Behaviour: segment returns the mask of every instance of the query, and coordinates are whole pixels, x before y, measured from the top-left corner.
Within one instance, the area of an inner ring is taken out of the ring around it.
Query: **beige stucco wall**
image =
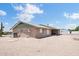
[[[27,37],[32,36],[30,37],[35,37],[36,33],[36,32],[35,28],[31,28],[33,27],[29,28],[30,32],[28,32],[28,28],[17,28],[13,29],[13,32],[18,34],[19,37]]]
[[[49,34],[47,34],[47,30],[49,29],[42,29],[43,31],[44,32],[40,33],[40,28],[39,30],[38,28],[36,37],[40,38],[41,37],[46,37],[51,35],[51,30],[49,30]]]
[[[51,29],[41,28],[40,28],[30,25],[26,24],[28,25],[22,23],[20,24],[13,29],[13,33],[17,33],[17,37],[34,37],[39,38],[44,37],[51,36]],[[40,33],[40,29],[42,29],[42,33]],[[28,31],[29,28],[29,33]]]
[[[49,36],[51,35],[51,30],[49,30],[49,34],[47,34],[47,29],[43,29],[43,33],[40,33],[40,28],[32,27],[30,29],[29,27],[30,31],[29,33],[27,29],[29,28],[26,28],[17,28],[13,29],[13,32],[18,34],[18,37],[30,37],[28,36],[32,37],[36,37],[37,38]]]

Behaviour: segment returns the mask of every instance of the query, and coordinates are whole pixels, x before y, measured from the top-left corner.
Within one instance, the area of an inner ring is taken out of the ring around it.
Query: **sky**
[[[55,27],[61,29],[73,29],[77,26],[79,25],[79,4],[77,3],[36,3],[38,4],[34,3],[36,4],[32,3],[33,4],[27,3],[0,3],[0,22],[3,22],[4,26],[4,31],[9,31],[12,26],[19,21],[26,22],[26,23],[41,24],[45,24],[45,25],[49,24],[49,26]]]

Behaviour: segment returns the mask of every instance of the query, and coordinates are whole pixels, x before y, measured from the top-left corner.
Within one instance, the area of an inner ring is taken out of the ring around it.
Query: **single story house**
[[[41,25],[43,24],[36,25],[32,24],[19,21],[19,22],[16,23],[11,29],[12,29],[13,37],[30,37],[41,38],[53,35],[58,35],[60,32],[60,30],[46,25]]]

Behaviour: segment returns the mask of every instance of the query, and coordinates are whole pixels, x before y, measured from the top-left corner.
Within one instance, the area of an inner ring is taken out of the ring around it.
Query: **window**
[[[27,29],[28,32],[30,32],[30,29]]]
[[[44,30],[40,29],[40,33],[44,32],[42,31]]]
[[[47,32],[48,35],[50,33],[48,29]]]

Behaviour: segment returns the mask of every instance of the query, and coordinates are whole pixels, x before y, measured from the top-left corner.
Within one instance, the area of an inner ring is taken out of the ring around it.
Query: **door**
[[[17,33],[13,33],[13,37],[15,38],[18,37]]]
[[[58,34],[58,30],[51,30],[51,35],[57,35]]]

